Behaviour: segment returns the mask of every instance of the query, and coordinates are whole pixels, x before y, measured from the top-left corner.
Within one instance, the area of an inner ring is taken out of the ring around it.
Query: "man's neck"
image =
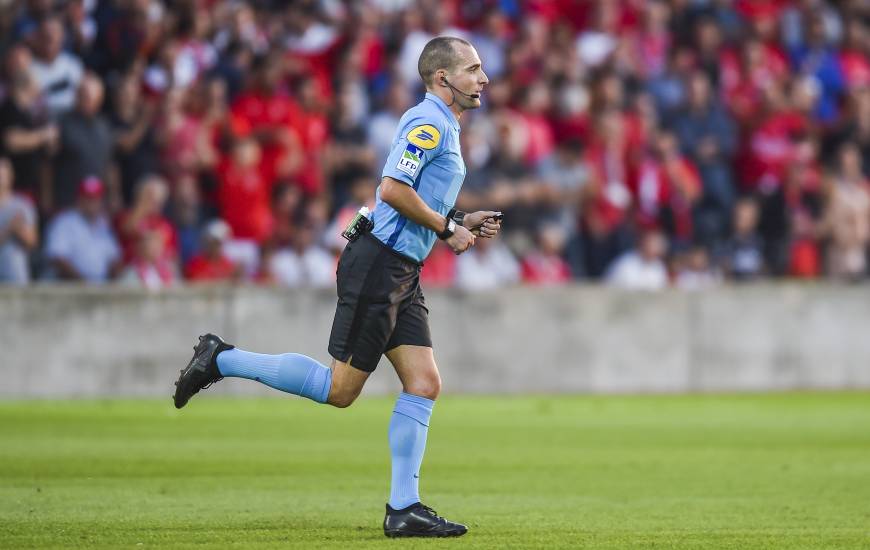
[[[450,88],[440,88],[438,89],[427,89],[427,91],[441,99],[451,112],[453,113],[457,120],[459,120],[464,109],[455,101],[454,91],[453,93]]]

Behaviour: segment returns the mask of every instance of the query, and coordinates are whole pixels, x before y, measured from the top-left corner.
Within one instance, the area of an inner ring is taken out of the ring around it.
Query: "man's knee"
[[[339,408],[347,408],[354,402],[359,395],[370,373],[359,370],[346,363],[334,359],[332,367],[333,372],[332,383],[327,401],[329,404]]]
[[[358,396],[357,393],[340,392],[336,393],[331,392],[327,402],[337,408],[347,408],[355,401]]]
[[[441,389],[441,380],[437,370],[432,373],[424,376],[420,376],[409,382],[403,390],[407,393],[426,398],[434,401],[439,396]]]

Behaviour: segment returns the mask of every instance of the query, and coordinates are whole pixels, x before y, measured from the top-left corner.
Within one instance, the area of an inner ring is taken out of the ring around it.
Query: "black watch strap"
[[[445,228],[439,233],[437,233],[437,237],[442,240],[445,240],[449,238],[453,235],[455,231],[456,223],[449,215],[446,219]]]
[[[457,225],[463,225],[464,219],[467,214],[466,212],[458,210],[454,208],[450,210],[447,217],[451,218],[455,221]]]

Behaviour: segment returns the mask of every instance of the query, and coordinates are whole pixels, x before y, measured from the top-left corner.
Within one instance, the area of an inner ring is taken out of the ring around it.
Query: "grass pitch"
[[[221,399],[198,396],[181,412],[168,401],[0,402],[0,548],[64,547],[111,548],[309,548],[432,547],[477,548],[870,548],[870,393],[827,393],[723,396],[563,397],[446,397],[436,405],[420,482],[424,500],[447,517],[470,524],[470,534],[457,540],[387,540],[379,528],[388,494],[389,462],[386,434],[393,399],[363,399],[345,411],[294,398]]]

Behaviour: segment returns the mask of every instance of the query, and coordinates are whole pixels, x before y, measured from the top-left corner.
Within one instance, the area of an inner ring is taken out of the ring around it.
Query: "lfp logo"
[[[414,128],[406,135],[409,142],[423,149],[428,150],[433,149],[439,145],[441,136],[439,131],[433,125],[422,125]]]

